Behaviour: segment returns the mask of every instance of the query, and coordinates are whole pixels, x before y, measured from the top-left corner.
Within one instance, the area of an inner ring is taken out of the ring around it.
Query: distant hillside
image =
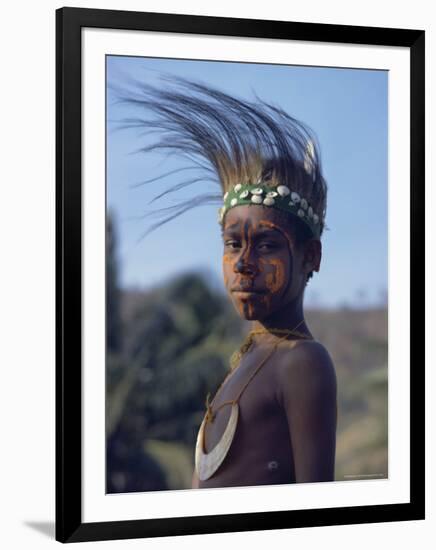
[[[354,310],[343,309],[339,310],[309,310],[306,316],[315,337],[326,346],[336,367],[338,387],[338,417],[336,471],[336,479],[341,480],[386,478],[388,474],[388,316],[387,309]]]

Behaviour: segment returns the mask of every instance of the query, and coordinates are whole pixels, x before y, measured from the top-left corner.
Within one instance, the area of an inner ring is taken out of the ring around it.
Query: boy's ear
[[[310,271],[314,271],[319,272],[322,254],[322,247],[320,239],[312,239],[306,243],[305,258],[305,267]]]

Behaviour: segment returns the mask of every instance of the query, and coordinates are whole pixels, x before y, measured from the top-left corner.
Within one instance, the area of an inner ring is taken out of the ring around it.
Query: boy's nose
[[[254,266],[251,265],[246,263],[243,259],[240,259],[236,262],[234,271],[237,273],[252,274],[254,274],[255,270]]]
[[[255,264],[247,253],[243,253],[239,258],[235,264],[234,269],[235,273],[249,274],[253,275],[257,272],[257,268]]]

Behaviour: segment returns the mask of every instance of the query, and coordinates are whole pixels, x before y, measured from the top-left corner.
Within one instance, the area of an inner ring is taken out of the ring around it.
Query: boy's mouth
[[[235,281],[234,286],[231,287],[231,291],[232,293],[249,295],[254,294],[264,294],[266,289],[259,288],[255,285],[254,278],[240,278],[239,280]]]
[[[242,294],[246,295],[255,294],[263,294],[266,292],[263,290],[257,289],[253,287],[248,286],[244,286],[242,287],[238,287],[232,288],[231,292],[237,294]]]

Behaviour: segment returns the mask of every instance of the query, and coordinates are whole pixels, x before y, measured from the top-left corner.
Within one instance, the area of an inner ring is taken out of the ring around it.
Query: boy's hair
[[[134,82],[134,86],[126,93],[115,89],[120,99],[138,110],[138,117],[123,121],[123,126],[142,128],[151,136],[156,136],[155,142],[140,149],[144,152],[156,150],[179,154],[191,162],[190,170],[203,170],[203,177],[194,177],[177,183],[157,195],[154,200],[195,183],[203,184],[211,180],[219,184],[220,194],[199,193],[195,198],[156,211],[162,218],[149,228],[149,232],[186,211],[201,204],[222,203],[223,195],[238,183],[261,183],[272,186],[285,185],[305,198],[312,206],[319,219],[321,235],[325,224],[327,186],[322,174],[319,149],[315,137],[308,127],[289,115],[281,108],[260,99],[255,95],[256,101],[252,102],[240,99],[203,83],[173,76],[166,76],[161,78],[164,84],[160,88],[144,83]],[[295,226],[302,238],[306,232],[301,221],[296,218]],[[174,171],[148,181],[154,182],[175,172]]]

